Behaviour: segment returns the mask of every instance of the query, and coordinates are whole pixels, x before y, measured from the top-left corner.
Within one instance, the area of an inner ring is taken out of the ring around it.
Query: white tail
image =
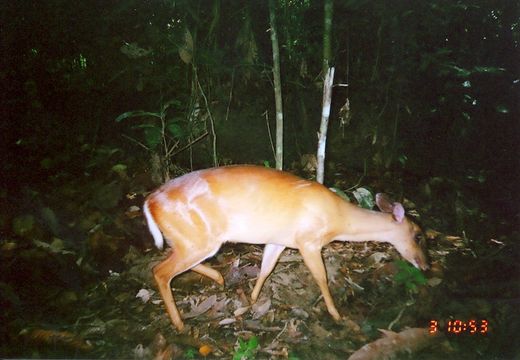
[[[425,256],[415,240],[420,228],[405,217],[402,205],[398,203],[391,203],[379,193],[375,200],[383,213],[363,209],[344,200],[320,184],[299,178],[289,173],[257,166],[230,166],[196,171],[170,181],[148,196],[143,207],[150,230],[158,247],[162,249],[163,237],[173,250],[168,257],[154,268],[153,272],[170,318],[179,331],[183,330],[184,324],[176,307],[170,286],[172,278],[190,269],[208,277],[220,284],[224,283],[222,275],[217,271],[201,263],[216,253],[226,241],[265,245],[260,273],[252,293],[252,300],[256,301],[264,282],[274,268],[285,247],[298,249],[320,288],[328,311],[338,321],[340,316],[335,306],[327,284],[326,270],[321,255],[321,248],[334,240],[345,241],[377,241],[392,243],[403,257],[417,267],[424,270],[428,268]]]

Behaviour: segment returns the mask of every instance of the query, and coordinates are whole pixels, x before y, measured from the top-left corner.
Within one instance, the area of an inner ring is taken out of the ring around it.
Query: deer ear
[[[377,193],[376,196],[376,203],[381,212],[392,213],[394,220],[400,223],[404,220],[405,214],[404,207],[398,202],[391,202],[389,198],[383,193]]]
[[[393,206],[389,198],[385,194],[381,193],[377,193],[376,196],[376,203],[381,212],[391,213],[393,208]]]
[[[393,209],[392,213],[394,218],[398,223],[402,223],[404,219],[405,215],[405,211],[403,205],[397,202],[396,202],[394,203],[393,204]]]

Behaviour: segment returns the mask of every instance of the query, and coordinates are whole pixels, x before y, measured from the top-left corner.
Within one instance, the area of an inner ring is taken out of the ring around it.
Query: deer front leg
[[[321,291],[328,311],[333,318],[337,321],[342,318],[336,308],[327,283],[327,278],[326,271],[321,254],[321,247],[315,246],[310,241],[309,245],[304,245],[299,249],[304,261],[317,283]]]

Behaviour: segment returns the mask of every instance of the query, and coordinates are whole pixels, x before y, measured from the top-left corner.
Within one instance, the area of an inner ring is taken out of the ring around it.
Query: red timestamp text
[[[466,321],[458,319],[452,319],[442,322],[438,320],[432,319],[429,324],[429,333],[433,335],[441,331],[448,334],[459,335],[463,334],[476,335],[486,335],[489,331],[489,322],[485,319],[471,319]]]

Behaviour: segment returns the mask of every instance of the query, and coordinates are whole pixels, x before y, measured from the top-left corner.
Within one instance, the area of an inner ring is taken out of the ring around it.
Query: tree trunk
[[[283,115],[282,98],[281,87],[280,70],[279,47],[276,29],[275,4],[274,0],[269,0],[269,6],[271,38],[273,57],[273,68],[274,88],[276,112],[276,168],[281,170],[283,167]]]
[[[316,181],[323,184],[324,178],[324,167],[327,132],[331,106],[332,87],[334,76],[335,69],[332,67],[327,70],[323,87],[323,94],[322,115],[319,134],[318,135],[317,167],[317,172]]]
[[[324,7],[324,19],[323,42],[323,55],[322,72],[325,76],[331,63],[332,54],[331,47],[331,34],[333,11],[333,0],[325,0]]]

